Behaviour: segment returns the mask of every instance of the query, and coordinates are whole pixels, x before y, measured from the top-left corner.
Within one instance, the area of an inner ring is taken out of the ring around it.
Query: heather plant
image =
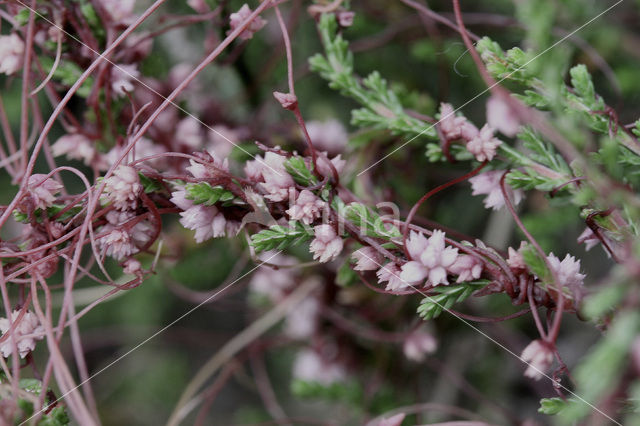
[[[79,424],[366,424],[370,425],[433,424],[635,424],[638,420],[640,353],[638,299],[640,199],[638,195],[640,157],[636,36],[628,17],[638,17],[637,3],[623,2],[550,1],[434,2],[264,1],[254,3],[196,0],[182,2],[118,0],[18,1],[0,3],[0,113],[3,198],[1,210],[0,424]]]

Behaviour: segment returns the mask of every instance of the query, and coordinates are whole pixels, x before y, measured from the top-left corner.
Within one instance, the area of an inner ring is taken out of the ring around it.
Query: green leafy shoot
[[[200,182],[198,183],[188,183],[185,187],[187,193],[186,198],[190,200],[193,200],[194,204],[202,204],[208,206],[212,206],[218,202],[224,202],[233,200],[234,196],[232,192],[220,186],[212,186],[206,182]]]
[[[313,235],[312,230],[304,227],[300,223],[296,222],[293,227],[286,227],[279,225],[275,225],[251,236],[251,244],[255,251],[259,252],[271,250],[280,250],[310,239]]]
[[[439,286],[435,287],[431,290],[434,294],[424,298],[421,302],[417,310],[419,316],[426,320],[434,319],[440,315],[442,311],[450,309],[454,304],[462,302],[472,295],[474,291],[480,289],[489,282],[485,280],[477,280],[479,281],[468,282],[447,286]]]
[[[295,182],[301,185],[306,186],[310,186],[318,183],[317,178],[313,175],[312,171],[308,168],[303,158],[298,156],[293,156],[287,160],[284,164],[286,171],[291,175]]]

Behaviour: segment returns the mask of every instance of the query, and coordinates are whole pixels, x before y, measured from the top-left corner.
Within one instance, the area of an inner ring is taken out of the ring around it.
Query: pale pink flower
[[[311,349],[302,349],[297,355],[293,367],[293,376],[297,379],[310,382],[316,382],[324,385],[328,385],[336,382],[343,381],[346,377],[346,371],[344,367],[338,363],[325,360],[315,351]]]
[[[175,133],[175,140],[178,144],[186,146],[191,149],[198,149],[202,147],[204,142],[204,136],[202,132],[200,123],[192,117],[186,117],[178,122]]]
[[[286,212],[292,220],[301,221],[305,224],[310,225],[316,218],[320,217],[325,206],[325,202],[319,198],[310,191],[305,189],[300,192],[293,206],[289,209]]]
[[[327,224],[323,224],[315,227],[314,230],[315,236],[310,245],[310,251],[315,254],[313,257],[320,262],[324,263],[336,258],[339,255],[343,248],[343,242],[341,237],[336,232],[333,227]]]
[[[496,149],[502,142],[498,139],[494,137],[494,130],[487,124],[485,124],[475,137],[468,141],[466,145],[468,151],[473,154],[478,161],[482,162],[486,160],[492,160],[496,153]]]
[[[293,94],[289,93],[285,93],[274,91],[273,94],[275,98],[281,105],[285,109],[290,110],[294,110],[296,107],[298,102],[297,97]]]
[[[0,73],[10,75],[20,70],[23,64],[24,50],[24,43],[18,35],[14,33],[4,36],[0,36]]]
[[[264,160],[261,156],[256,156],[255,160],[246,161],[244,169],[246,177],[253,181],[263,181],[262,172],[263,168],[265,167]]]
[[[230,27],[231,29],[229,33],[242,26],[242,25],[251,15],[252,11],[246,3],[236,12],[231,14],[229,18]],[[239,38],[243,40],[251,39],[255,33],[261,29],[267,22],[259,16],[256,16],[244,30],[240,33]]]
[[[283,299],[289,290],[295,286],[296,282],[296,277],[293,269],[289,268],[280,268],[276,269],[270,266],[263,265],[253,274],[249,284],[249,288],[252,293],[266,297],[271,303],[276,303]],[[298,261],[292,257],[279,254],[274,255],[274,251],[260,253],[259,259],[275,265],[288,266],[295,265]]]
[[[480,278],[483,268],[483,263],[474,256],[468,255],[459,255],[456,260],[448,269],[448,271],[455,275],[458,275],[456,282],[459,283]]]
[[[214,206],[195,205],[180,213],[181,218],[180,222],[184,227],[195,231],[195,239],[198,244],[208,239],[213,238],[222,237],[226,235],[227,225],[227,221],[223,214]]]
[[[599,243],[600,243],[600,240],[592,230],[591,228],[587,227],[584,230],[577,239],[577,243],[585,243],[585,249],[588,251]]]
[[[386,291],[401,291],[410,286],[410,284],[400,278],[401,272],[401,268],[397,266],[394,262],[389,262],[378,270],[376,274],[380,283],[387,282]]]
[[[460,127],[460,138],[466,141],[471,141],[479,135],[480,130],[472,123],[466,120]]]
[[[515,114],[511,107],[499,96],[491,96],[488,100],[486,106],[487,121],[489,125],[508,137],[513,137],[519,132],[520,123],[517,114]]]
[[[289,337],[300,340],[310,339],[318,328],[318,320],[320,309],[320,304],[316,297],[307,297],[300,302],[296,307],[287,314],[284,325],[284,334]]]
[[[187,0],[187,4],[193,9],[197,12],[202,14],[206,13],[210,11],[210,9],[205,0]]]
[[[427,355],[433,353],[437,348],[437,341],[434,336],[423,328],[420,328],[408,335],[403,344],[403,351],[405,356],[410,360],[417,362],[423,362]]]
[[[131,258],[125,261],[123,267],[123,271],[125,274],[129,274],[133,275],[137,274],[141,271],[142,267],[141,266],[141,262],[136,259]]]
[[[337,13],[337,17],[339,25],[344,28],[350,27],[353,23],[354,18],[356,14],[352,11],[340,11]]]
[[[555,274],[557,281],[558,288],[567,288],[571,290],[575,297],[579,298],[582,294],[584,285],[584,281],[585,275],[580,273],[580,261],[567,254],[562,261],[551,252],[547,257],[547,261],[550,267]]]
[[[292,191],[295,196],[294,182],[293,178],[289,175],[284,166],[286,158],[273,152],[267,152],[261,165],[261,172],[264,182],[261,186],[268,193],[265,197],[272,201],[276,202],[286,200]]]
[[[135,0],[102,0],[101,2],[104,9],[111,17],[113,21],[117,24],[126,24],[130,22],[135,4]]]
[[[401,279],[410,283],[417,283],[422,282],[426,277],[428,285],[435,286],[439,284],[443,284],[448,285],[447,274],[447,269],[453,265],[458,256],[458,248],[446,247],[445,242],[445,233],[439,230],[434,230],[433,234],[427,240],[423,234],[412,231],[410,237],[407,241],[407,248],[412,258],[417,259],[406,263],[402,267]]]
[[[382,255],[378,251],[371,247],[366,246],[357,250],[352,254],[352,258],[357,262],[353,269],[357,271],[368,271],[377,270],[380,266],[383,259]]]
[[[137,204],[139,195],[143,188],[139,179],[138,172],[133,167],[121,165],[115,169],[112,175],[105,180],[104,194],[102,195],[103,202],[110,203],[118,210],[126,210],[134,208]]]
[[[143,246],[150,240],[153,229],[147,220],[138,221],[133,227],[123,226],[135,217],[135,214],[131,212],[121,212],[113,210],[106,214],[107,224],[100,229],[100,233],[107,233],[97,240],[98,245],[105,254],[112,257],[117,260],[121,260],[135,253],[139,252],[139,247]]]
[[[24,314],[19,323],[14,323],[17,321],[20,311],[15,309],[11,314],[11,318],[14,327],[13,332],[13,339],[9,336],[0,346],[0,351],[3,357],[7,358],[14,353],[13,341],[15,341],[20,358],[24,358],[27,354],[35,349],[36,340],[41,340],[45,334],[45,330],[35,313],[27,311]],[[9,331],[10,327],[8,318],[0,318],[0,330],[3,336]]]
[[[332,119],[324,122],[318,121],[311,121],[306,124],[307,131],[316,149],[334,154],[342,152],[348,143],[348,135],[343,125],[338,120]]]
[[[202,162],[189,159],[190,165],[185,168],[197,179],[208,179],[217,177],[221,171],[224,172],[229,172],[228,159],[221,160],[211,153],[204,152],[200,155],[204,157]]]
[[[225,158],[229,156],[237,142],[242,138],[242,130],[230,128],[224,125],[215,125],[208,130],[207,137],[208,140],[207,145],[207,151],[219,158]]]
[[[526,246],[526,242],[522,241],[518,250],[516,250],[511,247],[508,248],[508,256],[507,263],[511,268],[518,269],[527,269],[527,266],[524,260],[522,253],[523,250]]]
[[[96,156],[96,151],[91,141],[85,136],[76,132],[75,134],[68,134],[61,137],[52,145],[52,152],[55,157],[66,155],[66,157],[70,159],[83,161],[85,165],[90,165],[93,160]]]
[[[469,179],[473,190],[471,195],[487,195],[483,202],[487,209],[492,208],[493,210],[497,210],[506,204],[501,189],[500,181],[504,171],[496,170],[482,173]],[[523,192],[519,189],[515,190],[506,185],[506,191],[512,201],[515,206],[520,202],[523,196]]]
[[[554,357],[553,352],[547,343],[541,340],[534,340],[525,348],[520,357],[522,361],[529,365],[524,374],[527,377],[537,380],[543,377],[552,365]]]
[[[441,103],[440,108],[440,116],[439,127],[446,140],[455,140],[462,137],[462,129],[467,122],[466,118],[460,116],[456,116],[454,108],[449,103]]]
[[[111,87],[115,95],[123,96],[128,92],[132,92],[134,89],[133,81],[137,80],[141,76],[135,64],[117,64],[112,67],[111,72]]]
[[[400,413],[389,417],[383,418],[376,418],[368,422],[365,426],[401,426],[406,416],[406,413]]]
[[[28,193],[35,208],[45,209],[53,204],[56,198],[55,196],[63,187],[61,184],[44,174],[34,174],[28,178],[27,189]]]

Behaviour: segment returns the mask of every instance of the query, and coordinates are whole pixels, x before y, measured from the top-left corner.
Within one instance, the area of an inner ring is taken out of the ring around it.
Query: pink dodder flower
[[[295,110],[298,102],[297,97],[293,94],[289,93],[285,93],[274,91],[273,95],[275,98],[281,105],[284,109],[291,110]]]
[[[317,149],[326,151],[332,154],[336,154],[342,152],[348,143],[348,135],[343,125],[338,120],[332,119],[324,122],[318,121],[311,121],[306,124],[307,131],[314,145]]]
[[[123,165],[119,165],[115,170],[111,176],[105,180],[105,186],[102,198],[105,202],[110,202],[117,210],[127,210],[135,207],[137,204],[138,197],[143,188],[142,188],[137,171],[132,167]]]
[[[343,248],[343,242],[341,237],[336,232],[333,227],[327,224],[322,224],[314,228],[315,237],[310,244],[310,250],[314,255],[314,259],[318,260],[319,262],[324,263],[336,258],[339,255]]]
[[[557,280],[557,284],[559,288],[565,288],[570,290],[575,299],[580,299],[583,293],[585,275],[580,273],[580,261],[567,254],[562,261],[551,252],[547,257],[547,262],[554,273]]]
[[[533,379],[538,380],[543,377],[550,367],[553,362],[553,352],[549,344],[541,340],[534,340],[524,349],[520,357],[522,361],[528,364],[528,367],[525,372],[524,375]]]
[[[488,100],[486,106],[487,122],[491,127],[496,129],[506,136],[511,137],[515,136],[519,130],[520,124],[518,117],[514,112],[507,102],[506,102],[499,96],[491,96]]]
[[[437,341],[434,336],[423,328],[420,328],[409,334],[405,340],[403,346],[404,355],[410,360],[417,362],[421,362],[425,359],[427,355],[433,353],[437,348]]]
[[[20,311],[15,309],[11,314],[11,318],[14,328],[13,333],[19,355],[22,358],[35,349],[36,340],[40,340],[44,337],[45,331],[38,318],[33,312],[26,311],[18,323],[15,323],[18,319]],[[13,352],[14,348],[11,336],[8,336],[6,340],[0,345],[0,351],[5,358],[9,357]],[[9,331],[10,327],[8,318],[0,318],[0,330],[4,336]]]
[[[32,205],[36,208],[45,209],[53,204],[56,198],[55,195],[62,189],[62,185],[53,179],[44,174],[35,174],[30,176],[27,183],[27,194],[33,204]]]
[[[487,195],[483,201],[485,208],[490,209],[497,210],[506,204],[503,195],[500,183],[501,177],[506,172],[498,170],[482,173],[469,179],[472,186],[472,195]],[[505,184],[507,193],[510,197],[514,205],[517,205],[521,200],[523,196],[523,192],[519,189],[515,190]]]
[[[352,258],[356,261],[356,265],[354,266],[354,270],[359,271],[368,271],[377,270],[380,266],[383,259],[382,255],[378,251],[371,247],[364,247],[357,250],[352,254]]]
[[[135,218],[135,214],[131,212],[121,212],[113,210],[106,214],[107,224],[100,229],[99,233],[105,233],[105,235],[98,239],[97,243],[104,253],[118,260],[120,260],[138,252],[140,247],[144,246],[151,238],[153,231],[151,224],[145,220],[134,222]]]
[[[24,43],[18,35],[14,33],[4,36],[0,36],[0,73],[10,75],[18,71],[22,68],[24,53]]]
[[[92,161],[96,158],[97,153],[91,141],[84,135],[77,133],[70,134],[67,134],[59,138],[52,146],[52,152],[55,157],[66,155],[67,159],[79,160],[83,161],[85,165],[90,165]]]
[[[244,4],[237,12],[231,14],[229,18],[230,28],[231,28],[230,32],[234,31],[242,25],[250,16],[252,12],[248,5]],[[255,33],[261,29],[267,22],[259,16],[256,16],[242,32],[240,33],[239,38],[243,40],[251,39]]]
[[[293,369],[293,376],[297,379],[310,382],[315,382],[326,385],[344,380],[346,376],[346,371],[342,365],[331,360],[325,359],[318,353],[311,349],[303,349],[298,354],[294,362]]]
[[[325,202],[320,199],[309,190],[302,190],[298,196],[293,206],[286,211],[292,220],[301,221],[309,226],[316,218],[320,217],[325,206]]]
[[[448,271],[455,275],[458,275],[456,282],[459,283],[466,281],[470,281],[479,278],[483,269],[483,265],[481,261],[475,257],[470,255],[459,255],[456,260],[448,269]]]
[[[468,141],[466,145],[467,150],[473,154],[478,161],[482,162],[488,160],[492,160],[496,153],[496,149],[502,142],[498,139],[494,137],[494,130],[487,124],[485,124],[475,137]]]
[[[453,265],[458,256],[458,248],[446,247],[445,242],[445,233],[436,229],[428,240],[423,234],[412,231],[410,237],[407,241],[407,249],[413,260],[408,262],[402,266],[402,272],[399,278],[413,284],[421,282],[427,278],[427,284],[433,286],[440,284],[448,285],[447,274],[447,269]]]
[[[183,210],[180,214],[181,217],[180,222],[185,228],[195,231],[195,239],[198,244],[211,238],[222,237],[226,235],[233,236],[239,229],[239,224],[235,221],[228,221],[220,210],[216,206],[196,205],[193,201],[186,198],[186,190],[179,190],[172,193],[172,197],[170,201]]]
[[[387,282],[386,289],[388,291],[399,291],[409,287],[410,283],[405,281],[400,278],[401,272],[401,268],[393,262],[389,262],[378,270],[376,274],[380,283]]]

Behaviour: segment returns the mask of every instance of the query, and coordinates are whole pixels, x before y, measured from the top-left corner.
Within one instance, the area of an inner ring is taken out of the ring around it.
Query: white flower
[[[324,122],[318,121],[311,121],[306,124],[307,131],[312,141],[315,148],[321,151],[326,151],[333,154],[342,152],[348,143],[348,135],[343,125],[338,120],[332,119]]]
[[[20,358],[24,358],[27,354],[35,349],[36,340],[40,340],[45,336],[45,331],[38,318],[33,312],[26,311],[18,324],[17,322],[20,311],[15,309],[11,314],[11,318],[14,328],[13,333]],[[13,344],[11,335],[7,337],[0,345],[0,351],[5,358],[9,357],[13,352]],[[0,330],[3,336],[7,333],[10,328],[9,320],[6,318],[0,318]]]
[[[457,259],[459,249],[445,246],[445,233],[439,230],[435,230],[428,240],[423,234],[412,231],[410,237],[407,241],[407,249],[412,258],[417,260],[410,261],[402,266],[402,272],[399,278],[410,283],[417,283],[422,282],[426,277],[428,285],[435,286],[439,284],[443,284],[448,285],[447,274],[447,268],[451,267]]]
[[[486,160],[492,160],[496,153],[496,149],[502,142],[498,139],[494,137],[494,130],[487,124],[485,124],[475,137],[468,141],[466,145],[468,151],[473,154],[478,161],[482,162]]]
[[[56,198],[55,196],[63,187],[61,184],[44,174],[34,174],[28,178],[27,189],[28,193],[35,208],[45,209],[53,204]]]
[[[90,140],[82,134],[77,133],[75,134],[68,134],[61,137],[52,145],[52,152],[55,157],[63,155],[70,159],[79,160],[83,161],[85,165],[90,165],[96,155],[96,151]]]
[[[136,207],[137,203],[138,197],[143,188],[140,182],[137,171],[133,167],[121,165],[116,168],[114,172],[109,178],[105,179],[104,193],[102,197],[104,202],[110,202],[117,210],[127,210]]]
[[[379,268],[383,259],[379,252],[371,247],[367,246],[361,248],[357,250],[352,254],[352,258],[357,262],[353,269],[359,271],[368,271],[375,270]]]
[[[538,380],[543,377],[550,367],[554,358],[553,353],[549,345],[541,340],[534,340],[525,348],[520,357],[522,361],[528,364],[528,367],[525,372],[524,375],[533,379]]]
[[[386,291],[400,291],[410,286],[410,283],[405,281],[400,278],[401,272],[401,268],[397,266],[394,262],[389,262],[378,270],[376,274],[380,283],[387,282]]]
[[[417,362],[422,362],[426,357],[426,355],[433,353],[437,348],[437,341],[434,336],[423,328],[420,328],[409,335],[404,341],[403,348],[404,355],[410,360]]]
[[[315,237],[310,246],[310,250],[314,255],[314,259],[318,260],[319,262],[324,263],[336,258],[339,255],[343,248],[343,242],[340,236],[336,232],[333,227],[327,224],[319,225],[314,228]]]
[[[508,103],[504,102],[500,96],[491,96],[488,100],[486,105],[487,121],[490,126],[496,129],[506,136],[511,137],[515,136],[519,132],[520,123],[518,118]]]
[[[242,26],[243,23],[248,19],[252,12],[248,5],[244,4],[237,12],[231,14],[229,18],[230,27],[231,29],[229,33]],[[252,38],[255,32],[259,31],[267,22],[259,16],[256,16],[251,22],[240,34],[239,38],[243,40],[247,40]]]
[[[134,89],[133,81],[137,80],[141,76],[135,64],[115,64],[111,70],[111,87],[115,95],[123,96],[128,92],[132,92]]]
[[[13,33],[5,36],[0,36],[0,73],[10,75],[20,70],[23,64],[24,50],[24,43],[17,34]]]
[[[312,382],[316,382],[325,385],[344,380],[346,376],[346,371],[340,364],[324,361],[318,353],[310,349],[303,349],[298,353],[293,366],[293,376],[297,379]]]
[[[585,249],[588,251],[599,243],[600,243],[600,240],[592,230],[591,228],[587,227],[584,230],[577,239],[577,243],[585,243]]]
[[[314,220],[320,216],[325,205],[325,202],[320,199],[310,191],[305,189],[300,192],[293,206],[289,209],[286,212],[292,220],[301,221],[307,225],[311,224]]]
[[[318,327],[318,319],[320,308],[320,302],[314,297],[307,297],[300,302],[286,317],[284,327],[284,333],[291,338],[301,340],[311,338]]]
[[[346,28],[346,27],[350,27],[353,23],[354,18],[356,14],[352,11],[341,11],[337,13],[338,22],[340,26]]]
[[[226,236],[225,235],[227,222],[223,214],[214,206],[195,205],[180,213],[181,218],[180,222],[184,227],[195,231],[195,239],[198,244],[208,239]]]
[[[479,278],[483,269],[483,263],[474,256],[466,255],[459,255],[456,260],[448,269],[452,274],[458,275],[456,282],[459,283],[466,281],[470,281]]]
[[[136,259],[131,258],[125,261],[123,267],[123,271],[125,274],[129,274],[134,275],[140,272],[141,270],[141,262]]]
[[[504,206],[505,202],[502,192],[500,182],[502,175],[505,172],[498,170],[482,173],[469,179],[473,190],[471,195],[487,195],[483,202],[486,208],[496,210]],[[523,196],[523,192],[520,190],[514,190],[505,184],[506,191],[515,206],[520,202]]]
[[[526,242],[522,241],[518,250],[516,250],[511,247],[508,248],[508,256],[507,263],[511,268],[518,269],[527,269],[527,266],[524,260],[522,253],[523,250],[526,246]]]

